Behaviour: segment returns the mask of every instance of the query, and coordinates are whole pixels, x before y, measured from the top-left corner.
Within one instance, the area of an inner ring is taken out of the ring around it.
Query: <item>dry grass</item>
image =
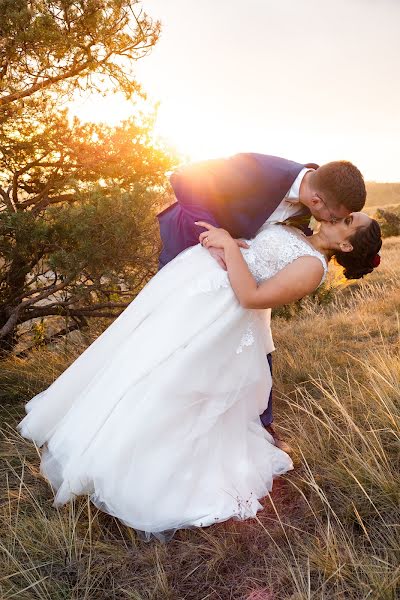
[[[308,302],[296,318],[286,321],[280,318],[274,322],[275,340],[276,420],[296,451],[297,469],[275,482],[274,491],[257,519],[243,522],[231,521],[204,530],[179,532],[169,544],[143,543],[133,531],[92,507],[84,498],[58,510],[51,507],[51,491],[38,473],[38,451],[17,435],[14,426],[23,413],[23,402],[52,381],[80,351],[79,345],[61,353],[39,351],[26,360],[11,359],[2,364],[0,384],[3,388],[0,509],[1,532],[0,553],[0,598],[5,599],[82,599],[301,600],[396,600],[400,593],[400,417],[399,412],[400,383],[399,310],[400,238],[385,240],[382,265],[371,278],[339,291],[327,307]]]

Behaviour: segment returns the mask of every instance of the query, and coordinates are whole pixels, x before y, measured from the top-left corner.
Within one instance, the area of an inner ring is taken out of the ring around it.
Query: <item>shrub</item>
[[[382,237],[387,237],[396,236],[400,235],[400,217],[394,212],[378,208],[373,217],[377,220],[381,228],[382,233]]]

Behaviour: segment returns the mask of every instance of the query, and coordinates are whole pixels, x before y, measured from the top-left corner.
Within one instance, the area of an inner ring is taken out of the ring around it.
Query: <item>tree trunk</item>
[[[16,328],[15,328],[0,338],[0,360],[5,358],[10,355],[15,346],[17,342]],[[4,326],[8,319],[5,314],[0,312],[0,330]]]
[[[24,287],[27,273],[32,269],[21,255],[16,255],[12,262],[7,277],[7,285],[3,307],[0,311],[0,330],[4,327],[16,306],[12,306],[12,301],[8,305],[7,298],[10,300],[20,294]],[[7,357],[12,351],[18,341],[17,332],[18,319],[13,328],[8,332],[0,336],[0,359]]]

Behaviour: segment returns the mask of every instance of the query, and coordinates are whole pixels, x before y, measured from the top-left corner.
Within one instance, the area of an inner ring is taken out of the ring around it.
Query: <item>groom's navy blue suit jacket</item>
[[[198,238],[203,228],[195,225],[194,221],[203,220],[227,230],[235,238],[252,238],[281,202],[303,167],[318,168],[314,163],[303,164],[273,156],[254,153],[241,153],[228,158],[211,160],[184,167],[173,173],[170,179],[177,201],[158,215],[161,236],[163,247],[160,257],[160,268],[166,264],[185,249],[198,243]],[[311,214],[305,209],[303,214]]]

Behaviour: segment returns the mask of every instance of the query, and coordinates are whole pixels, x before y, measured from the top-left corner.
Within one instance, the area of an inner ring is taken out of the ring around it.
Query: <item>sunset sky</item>
[[[192,160],[222,156],[249,151],[273,154],[300,161],[324,162],[344,158],[356,163],[368,180],[400,181],[400,0],[245,0],[148,0],[142,3],[145,11],[163,24],[162,36],[151,55],[137,63],[138,78],[152,101],[160,101],[157,131]],[[132,113],[132,106],[116,98],[77,101],[72,111],[83,119],[115,121]]]

